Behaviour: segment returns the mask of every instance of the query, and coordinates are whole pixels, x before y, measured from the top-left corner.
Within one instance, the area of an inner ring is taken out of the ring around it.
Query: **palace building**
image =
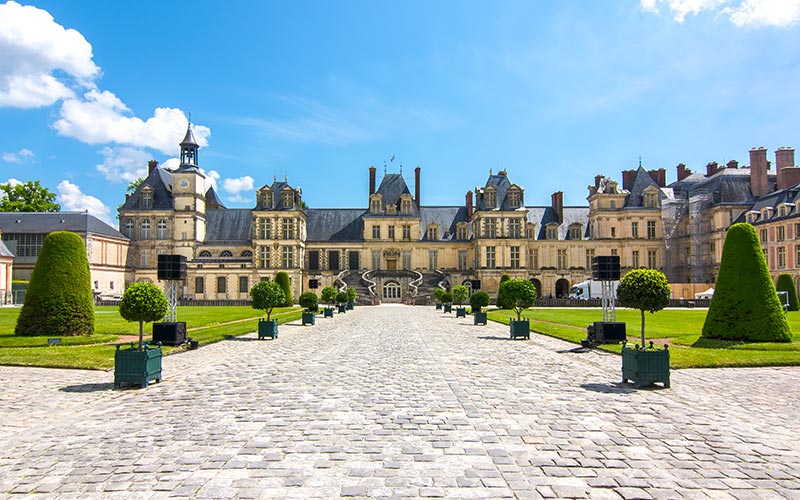
[[[248,300],[251,286],[282,271],[289,273],[295,297],[316,284],[356,287],[361,302],[427,303],[439,284],[478,286],[494,295],[504,274],[533,281],[540,297],[565,297],[571,285],[590,278],[592,256],[620,255],[623,271],[640,267],[661,269],[673,283],[714,283],[726,230],[731,223],[747,220],[759,227],[771,270],[800,276],[800,169],[794,166],[794,151],[785,147],[776,152],[778,170],[772,175],[764,148],[750,150],[750,169],[730,161],[724,168],[710,162],[705,176],[678,165],[678,181],[666,186],[666,170],[623,170],[621,183],[599,174],[588,188],[588,206],[564,206],[562,192],[553,193],[549,205],[527,205],[524,187],[515,184],[507,171],[490,172],[484,183],[467,192],[462,205],[426,206],[420,198],[421,168],[415,168],[413,192],[401,174],[386,173],[378,183],[376,167],[370,167],[363,208],[308,208],[300,188],[276,179],[256,190],[256,206],[244,209],[226,208],[213,188],[208,190],[199,167],[198,148],[190,126],[180,146],[180,166],[170,172],[151,160],[147,178],[119,209],[120,231],[130,239],[126,282],[157,279],[157,255],[180,254],[187,258],[187,277],[179,293],[185,300]]]

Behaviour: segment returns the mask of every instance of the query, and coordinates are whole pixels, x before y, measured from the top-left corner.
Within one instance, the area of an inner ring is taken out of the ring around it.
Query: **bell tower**
[[[193,135],[191,123],[189,123],[186,134],[180,145],[180,165],[172,174],[173,207],[175,211],[175,240],[203,241],[205,237],[205,177],[200,171],[197,164],[199,147]]]

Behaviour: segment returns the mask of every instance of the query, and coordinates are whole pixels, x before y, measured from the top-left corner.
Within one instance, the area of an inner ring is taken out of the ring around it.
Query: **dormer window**
[[[507,203],[510,209],[515,209],[519,208],[522,204],[522,194],[520,190],[516,188],[508,190],[507,197]]]
[[[292,190],[286,190],[281,193],[281,199],[282,207],[286,209],[293,208],[294,202],[293,204],[294,198]]]
[[[525,237],[528,239],[535,239],[535,234],[536,236],[535,229],[535,224],[533,223],[527,223],[526,226],[526,233]]]
[[[272,191],[267,188],[263,188],[258,194],[258,203],[261,208],[266,209],[271,209],[273,206],[273,200]]]
[[[758,221],[760,213],[756,211],[748,211],[746,215],[746,219],[748,223],[753,224],[754,224]]]
[[[644,193],[644,208],[657,208],[658,204],[658,197],[656,193]]]
[[[546,231],[546,239],[551,240],[557,240],[558,238],[558,225],[556,224],[552,224],[547,226]]]
[[[388,215],[396,215],[397,211],[397,206],[393,204],[389,204],[386,208],[386,211]]]
[[[411,215],[413,212],[412,199],[410,195],[403,195],[401,198],[401,214],[406,215]]]
[[[382,196],[376,194],[371,197],[370,202],[370,214],[382,214]]]
[[[496,208],[497,204],[497,195],[496,191],[492,186],[486,189],[484,196],[484,204],[486,209],[491,209]]]
[[[569,228],[569,240],[582,240],[582,224],[572,224]]]
[[[153,192],[149,187],[142,190],[140,198],[140,208],[147,209],[152,208],[153,204]]]
[[[438,240],[439,238],[439,229],[438,224],[432,223],[428,225],[427,232],[427,239],[430,240]]]
[[[771,218],[772,214],[773,213],[772,208],[765,208],[761,210],[761,218],[764,220]]]
[[[463,222],[457,224],[456,235],[456,239],[459,240],[467,240],[468,238],[468,224]]]

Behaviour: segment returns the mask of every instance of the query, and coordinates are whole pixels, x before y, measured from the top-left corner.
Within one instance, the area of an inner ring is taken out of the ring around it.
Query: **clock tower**
[[[173,204],[175,211],[175,235],[176,245],[181,245],[181,241],[186,241],[186,243],[203,241],[205,237],[205,177],[200,171],[197,164],[199,146],[193,136],[192,128],[190,122],[185,136],[180,145],[180,166],[172,174],[172,186]]]

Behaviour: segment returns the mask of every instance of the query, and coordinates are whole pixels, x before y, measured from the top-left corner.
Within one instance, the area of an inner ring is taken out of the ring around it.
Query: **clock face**
[[[185,189],[189,187],[189,181],[185,179],[184,179],[180,181],[179,185],[181,189]]]

